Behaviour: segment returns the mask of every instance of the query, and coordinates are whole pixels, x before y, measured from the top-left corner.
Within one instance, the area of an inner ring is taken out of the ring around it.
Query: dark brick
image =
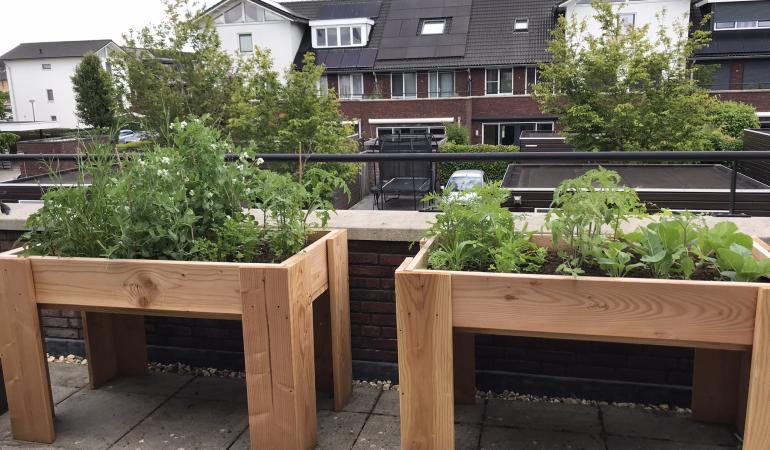
[[[378,262],[378,253],[367,253],[349,252],[349,264],[364,265],[376,265]]]
[[[375,314],[372,317],[372,323],[377,325],[388,326],[396,326],[396,319],[395,315]]]
[[[380,265],[397,267],[401,265],[406,258],[411,257],[406,255],[391,255],[383,254],[379,256],[379,261]]]
[[[46,337],[59,338],[72,339],[76,339],[80,338],[79,330],[68,328],[45,328],[44,333]]]
[[[351,301],[365,301],[370,300],[388,302],[392,302],[394,299],[394,294],[392,291],[374,290],[354,289],[350,289],[350,295]]]
[[[67,328],[69,325],[68,319],[64,318],[50,317],[42,317],[41,319],[42,325],[46,327]]]
[[[396,307],[395,302],[361,302],[361,311],[370,313],[391,314],[396,314]]]
[[[373,337],[379,337],[381,334],[381,327],[375,326],[366,325],[361,327],[360,333],[362,336]]]
[[[379,289],[381,286],[381,279],[377,278],[366,278],[350,277],[349,284],[351,289],[357,288],[370,289]]]
[[[384,277],[394,277],[394,271],[392,268],[379,266],[349,266],[349,274],[352,276]]]

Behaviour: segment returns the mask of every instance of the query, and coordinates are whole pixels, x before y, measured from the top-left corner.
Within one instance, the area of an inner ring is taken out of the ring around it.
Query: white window
[[[518,19],[514,19],[514,31],[519,32],[527,31],[528,29],[528,19],[526,18],[516,18]]]
[[[339,74],[339,95],[341,99],[363,99],[363,76],[359,73],[355,73],[353,74]]]
[[[321,75],[318,82],[318,92],[320,96],[327,96],[328,94],[328,79],[327,75]]]
[[[338,29],[336,28],[328,28],[327,31],[327,46],[331,47],[335,47],[338,46]]]
[[[482,143],[492,145],[518,145],[520,136],[523,131],[553,131],[553,122],[509,122],[505,123],[482,123]]]
[[[351,28],[352,32],[353,40],[352,38],[353,45],[361,45],[362,43],[362,36],[361,27],[353,27]]]
[[[450,97],[454,96],[454,72],[431,72],[429,75],[429,97]]]
[[[770,27],[770,20],[759,20],[758,23],[758,27],[761,28],[766,28]]]
[[[339,34],[340,40],[340,46],[350,46],[351,44],[351,36],[350,27],[340,27],[339,31],[340,35]]]
[[[224,13],[224,22],[228,24],[232,23],[236,23],[243,22],[243,7],[241,3],[231,8]]]
[[[326,29],[324,28],[320,28],[316,29],[316,47],[325,47],[327,46],[326,39]]]
[[[446,26],[446,19],[426,19],[422,21],[420,32],[421,35],[429,35],[444,34]]]
[[[315,28],[315,47],[342,47],[359,46],[363,45],[363,34],[361,26],[340,26],[338,27],[327,27]]]
[[[252,33],[248,33],[244,34],[238,34],[239,40],[239,48],[241,53],[249,53],[253,52],[254,48],[252,38]]]
[[[248,1],[244,2],[244,10],[247,21],[258,22],[265,22],[265,10],[262,8]]]
[[[536,67],[526,67],[526,88],[525,94],[532,94],[534,86],[537,82],[537,72],[538,72]]]
[[[54,100],[54,94],[52,89],[47,89],[46,94],[47,92],[47,98],[49,102],[53,102]]]
[[[512,67],[507,69],[486,69],[486,95],[509,94],[513,93],[513,71]]]
[[[393,73],[391,76],[392,98],[417,98],[417,80],[416,73]]]
[[[764,19],[766,20],[755,20],[733,21],[719,21],[714,23],[714,30],[752,29],[759,28],[770,28],[770,20]]]
[[[42,64],[42,70],[46,71],[50,71],[52,68],[51,64]]]
[[[635,25],[635,13],[621,13],[619,16],[620,24],[625,26],[632,27]]]

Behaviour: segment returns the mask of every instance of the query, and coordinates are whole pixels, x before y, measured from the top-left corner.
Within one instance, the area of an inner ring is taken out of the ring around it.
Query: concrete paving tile
[[[240,433],[248,425],[248,412],[244,402],[217,401],[183,398],[173,398],[148,417],[115,444],[114,448],[123,449],[155,450],[170,449],[203,449],[226,448],[237,439]]]
[[[52,385],[52,395],[54,404],[57,404],[69,397],[79,390],[79,388],[68,387],[62,386]]]
[[[153,373],[143,376],[121,377],[112,380],[98,389],[108,391],[146,395],[169,396],[177,391],[194,377],[188,375],[168,374],[161,374]]]
[[[717,445],[736,445],[737,441],[734,436],[730,427],[699,423],[692,420],[690,416],[674,413],[650,411],[641,409],[623,408],[611,406],[602,406],[602,415],[607,435],[661,439],[684,443],[697,443]]]
[[[351,399],[343,410],[347,412],[354,412],[369,413],[374,406],[380,394],[381,390],[374,387],[359,385],[353,387]]]
[[[351,449],[366,420],[367,414],[361,413],[323,411],[319,411],[318,416],[318,430],[316,450],[330,450]],[[250,442],[248,430],[246,430],[230,448],[230,450],[250,450]]]
[[[638,438],[634,438],[614,436],[608,436],[607,441],[607,450],[724,450],[735,449],[737,446],[723,446],[706,444],[684,443],[679,443],[671,441],[666,441]]]
[[[481,424],[457,423],[455,426],[455,450],[476,450],[478,446],[480,433],[482,428]]]
[[[483,415],[485,408],[484,400],[479,400],[474,404],[470,405],[464,404],[455,404],[455,422],[458,423],[477,424],[481,424],[483,419]]]
[[[364,426],[358,439],[353,447],[353,450],[396,450],[400,449],[400,421],[399,417],[387,415],[371,415]],[[481,424],[455,424],[455,450],[476,450],[478,443],[479,435],[481,432]]]
[[[247,395],[245,379],[218,378],[214,377],[197,377],[183,388],[173,397],[201,400],[215,400],[245,403],[247,402]]]
[[[55,445],[65,447],[83,449],[101,449],[106,448],[115,442],[155,409],[166,399],[162,396],[139,395],[123,392],[99,390],[83,389],[57,405],[55,422],[56,436]]]
[[[598,435],[591,434],[545,430],[505,428],[485,426],[481,438],[481,450],[503,449],[510,450],[605,450],[604,444]]]
[[[532,402],[515,401],[498,399],[490,399],[487,405],[485,426],[506,426],[539,430],[568,431],[591,434],[598,434],[601,430],[601,425],[598,408],[591,406],[554,403]]]
[[[60,386],[74,388],[80,388],[89,384],[89,379],[88,366],[79,364],[49,363],[49,375],[52,386]]]
[[[387,391],[383,391],[378,400],[374,408],[373,413],[378,414],[396,416],[400,416],[400,392],[396,390],[391,390]],[[470,405],[455,405],[455,422],[462,423],[481,423],[484,409],[484,405],[483,400],[479,400],[476,404]]]

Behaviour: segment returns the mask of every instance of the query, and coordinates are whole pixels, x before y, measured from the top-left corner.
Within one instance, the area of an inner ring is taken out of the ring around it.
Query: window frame
[[[243,54],[249,53],[248,54],[254,53],[254,46],[252,33],[238,33],[239,52]],[[251,44],[250,46],[250,50],[244,50],[243,48],[243,44],[242,40],[244,37],[248,37]]]
[[[618,17],[621,23],[621,24],[625,24],[627,26],[634,27],[635,25],[636,12],[625,12],[623,13],[619,13]],[[631,23],[629,25],[624,19],[625,17],[629,17],[630,15],[631,19]]]
[[[418,98],[417,89],[417,72],[391,72],[391,82],[390,97],[393,99],[411,99]],[[407,95],[405,87],[406,87],[405,79],[404,75],[413,73],[414,77],[414,95]],[[401,76],[401,95],[394,95],[394,76]]]
[[[362,100],[364,96],[364,92],[363,73],[359,72],[352,72],[350,73],[342,73],[338,74],[338,92],[337,92],[339,100]],[[343,80],[345,78],[349,79],[349,86],[351,95],[347,96],[343,96],[343,88],[342,90]],[[356,77],[360,77],[360,90],[361,94],[355,94],[354,81]]]
[[[455,71],[432,71],[428,73],[428,98],[443,98],[454,97],[456,96],[455,91]],[[452,80],[452,86],[451,90],[448,95],[442,95],[442,92],[440,88],[440,75],[450,75]],[[436,81],[435,91],[433,84],[432,79]]]
[[[503,145],[499,143],[502,141],[501,134],[502,127],[506,125],[514,125],[535,124],[535,131],[549,131],[553,132],[555,129],[555,121],[542,120],[544,121],[513,121],[491,122],[481,122],[481,142],[485,144],[486,134],[484,130],[486,126],[495,126],[496,130],[496,143],[491,145]],[[542,127],[548,126],[549,130],[540,130],[541,125]]]
[[[508,68],[503,68],[485,69],[485,96],[513,95],[514,75],[514,67],[510,67]],[[502,71],[510,71],[511,76],[511,80],[510,91],[506,92],[501,92],[502,78]],[[493,82],[497,83],[497,89],[495,93],[490,93],[488,88],[489,78],[489,71],[497,71],[497,80]]]
[[[46,89],[46,94],[48,102],[51,103],[55,102],[55,98],[53,89]]]
[[[530,84],[534,85],[537,84],[538,74],[538,70],[537,66],[525,66],[525,84],[524,95],[531,95],[532,91],[530,88],[529,76],[530,70],[533,70],[534,76],[534,81]]]
[[[325,26],[313,27],[314,31],[313,38],[313,48],[338,48],[361,47],[365,46],[364,40],[365,26],[361,24],[353,24],[351,25]],[[330,45],[329,42],[330,30],[334,30],[334,34],[336,38],[336,45]],[[343,29],[346,29],[348,34],[349,40],[349,44],[343,44],[342,39]],[[318,39],[319,35],[317,34],[323,29],[324,38],[324,42],[322,45]],[[356,29],[359,34],[357,43],[355,37],[356,31]]]
[[[328,78],[328,74],[322,74],[317,82],[317,91],[319,96],[328,96],[329,91]]]
[[[51,71],[52,69],[52,64],[50,63],[42,63],[41,66],[41,70],[44,71]]]
[[[419,30],[419,35],[429,36],[436,35],[441,35],[446,34],[448,22],[446,18],[432,18],[430,19],[422,19],[420,23]],[[426,25],[438,25],[442,25],[440,31],[425,32]]]
[[[724,21],[713,21],[712,31],[744,30],[761,29],[770,28],[770,17],[765,19],[742,20]],[[753,24],[750,26],[738,26],[738,24]],[[760,25],[761,21],[765,24]],[[725,26],[729,24],[732,26]]]
[[[529,24],[529,19],[527,18],[514,18],[513,32],[518,33],[528,32],[529,28],[528,26]],[[519,29],[518,25],[523,22],[524,27]]]

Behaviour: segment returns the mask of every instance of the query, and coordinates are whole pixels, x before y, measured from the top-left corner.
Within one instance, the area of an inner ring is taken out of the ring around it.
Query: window
[[[423,20],[420,28],[420,35],[429,35],[444,34],[446,26],[446,19],[427,19]]]
[[[757,21],[737,21],[736,24],[735,28],[755,28],[757,25]]]
[[[526,94],[532,94],[534,86],[537,82],[537,67],[526,67]]]
[[[51,117],[50,115],[50,120],[54,122],[57,121],[57,117],[56,115],[52,115]]]
[[[488,69],[486,72],[486,95],[507,94],[511,94],[513,90],[513,69]]]
[[[761,28],[766,28],[770,27],[770,20],[759,20],[758,23],[758,27]]]
[[[482,123],[482,143],[490,145],[518,145],[520,136],[523,131],[553,131],[553,122],[511,122],[507,123]]]
[[[242,4],[239,4],[227,10],[224,14],[224,22],[229,24],[230,23],[237,23],[243,21],[243,13]]]
[[[398,134],[411,135],[430,134],[434,136],[442,136],[446,134],[445,127],[436,125],[404,125],[406,126],[384,127],[377,127],[376,132],[376,136],[379,137],[386,135]]]
[[[47,89],[47,98],[49,102],[53,102],[54,100],[54,94],[52,89]]]
[[[630,27],[633,27],[635,23],[635,13],[620,13],[619,16],[620,24]]]
[[[245,34],[238,34],[239,40],[239,48],[241,53],[249,53],[253,52],[254,48],[251,33]]]
[[[766,20],[752,20],[721,22],[714,22],[714,30],[724,30],[745,29],[766,28],[770,28],[770,20],[764,19]]]
[[[392,94],[391,98],[417,98],[417,89],[416,82],[417,80],[416,73],[393,73],[391,77]]]
[[[320,96],[327,96],[328,94],[328,79],[327,75],[323,75],[319,78],[318,85],[318,92]]]
[[[362,26],[341,26],[339,27],[329,27],[315,28],[315,40],[314,47],[331,47],[360,46],[364,44],[363,39]]]
[[[454,96],[454,72],[431,72],[429,75],[429,97],[450,97]]]
[[[265,22],[265,10],[250,2],[246,1],[244,4],[244,10],[247,21],[260,22]]]
[[[51,64],[42,64],[42,70],[46,71],[50,71],[52,67]]]
[[[519,32],[523,32],[528,30],[528,19],[526,18],[521,18],[517,19],[514,19],[514,31]]]
[[[341,99],[363,99],[363,76],[359,72],[354,74],[339,74],[339,95]]]

